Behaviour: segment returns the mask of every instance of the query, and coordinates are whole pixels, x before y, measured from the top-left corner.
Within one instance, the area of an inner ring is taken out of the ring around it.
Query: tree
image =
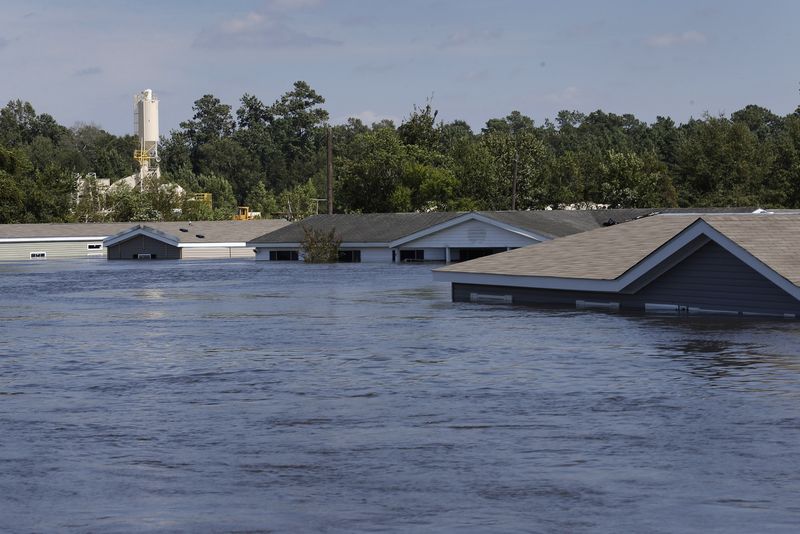
[[[313,182],[310,180],[303,184],[299,184],[292,188],[282,191],[278,197],[277,202],[279,211],[283,213],[285,218],[290,221],[302,219],[317,213],[316,192]]]
[[[304,261],[308,263],[335,263],[338,259],[338,253],[341,242],[341,237],[336,235],[336,231],[334,227],[328,231],[320,230],[304,225],[303,226],[304,238],[301,244]]]
[[[247,195],[245,203],[254,211],[261,212],[263,218],[271,218],[278,210],[278,205],[275,196],[272,191],[267,190],[263,182],[259,181],[251,188]]]
[[[189,145],[191,158],[195,172],[199,172],[199,160],[198,155],[201,147],[206,144],[219,139],[229,137],[233,133],[235,126],[231,113],[231,106],[222,103],[219,99],[210,94],[206,94],[195,102],[193,106],[194,114],[192,119],[180,123],[184,136]]]

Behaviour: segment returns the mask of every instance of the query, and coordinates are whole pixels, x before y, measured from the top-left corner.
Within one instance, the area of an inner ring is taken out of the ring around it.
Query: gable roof
[[[144,234],[180,247],[205,246],[244,246],[248,240],[267,231],[271,231],[289,224],[289,222],[282,219],[266,219],[264,220],[236,221],[198,221],[189,223],[185,221],[167,222],[148,222],[131,225],[127,223],[125,229],[105,239],[104,244],[109,247],[126,240],[137,234]]]
[[[434,271],[436,280],[463,281],[480,278],[502,280],[502,284],[559,289],[573,288],[618,291],[632,283],[695,239],[703,238],[715,241],[793,295],[800,284],[800,213],[779,214],[705,215],[660,215],[562,238],[512,251],[440,268]]]
[[[402,244],[411,236],[419,237],[439,230],[453,223],[473,218],[503,226],[510,230],[516,230],[535,239],[550,239],[582,232],[600,227],[611,218],[615,222],[622,222],[653,213],[653,209],[613,209],[609,210],[555,210],[401,213],[352,214],[316,215],[291,224],[274,232],[260,236],[248,243],[253,245],[301,243],[304,238],[303,226],[317,230],[328,231],[334,228],[344,243]]]
[[[57,240],[75,240],[96,239],[101,240],[107,236],[112,235],[130,227],[132,223],[42,223],[38,224],[0,224],[0,242],[40,241]]]

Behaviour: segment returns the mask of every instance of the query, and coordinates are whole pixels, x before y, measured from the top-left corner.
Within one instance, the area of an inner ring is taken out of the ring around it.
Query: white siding
[[[106,258],[106,249],[102,248],[98,250],[88,250],[87,245],[91,243],[94,244],[99,241],[72,241],[50,242],[30,242],[0,243],[0,261],[30,260],[30,252],[46,252],[46,259],[91,258]]]
[[[424,248],[424,261],[446,261],[446,253],[444,248]]]
[[[392,263],[392,251],[388,248],[361,248],[361,263]]]
[[[469,220],[464,222],[410,242],[403,244],[401,248],[412,249],[442,248],[446,247],[455,248],[486,248],[521,247],[533,244],[538,241],[477,220]],[[428,256],[426,251],[426,261]]]
[[[211,259],[234,258],[254,258],[253,248],[243,247],[186,247],[182,249],[182,259]]]

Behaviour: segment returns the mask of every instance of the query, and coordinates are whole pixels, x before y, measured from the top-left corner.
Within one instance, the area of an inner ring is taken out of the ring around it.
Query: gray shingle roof
[[[334,229],[344,242],[355,243],[388,243],[463,215],[469,212],[432,212],[426,213],[337,214],[331,215],[322,214],[313,216],[252,240],[253,244],[301,243],[304,237],[303,226],[324,231]],[[681,211],[677,208],[664,210],[637,208],[633,209],[575,210],[495,211],[475,212],[492,219],[549,238],[561,237],[598,228],[611,219],[617,224],[658,212]],[[696,213],[714,210],[752,212],[754,208],[703,208],[691,210]]]
[[[791,282],[800,286],[800,213],[755,214],[661,215],[565,237],[519,249],[440,268],[438,272],[487,274],[540,277],[552,277],[597,280],[612,280],[621,276],[698,219],[703,220]]]
[[[270,232],[290,224],[289,222],[282,219],[266,219],[262,220],[240,221],[195,221],[190,224],[184,221],[174,222],[145,222],[127,225],[119,234],[127,231],[138,226],[151,228],[168,236],[172,237],[180,243],[218,243],[245,242],[265,232]],[[183,227],[187,232],[180,231]],[[202,234],[202,238],[197,236]]]
[[[289,222],[281,219],[268,220],[236,221],[193,221],[190,227],[188,222],[96,223],[17,224],[0,224],[0,239],[23,239],[27,238],[39,240],[50,238],[82,238],[97,237],[102,238],[115,235],[128,230],[140,224],[148,226],[187,242],[242,242],[289,224]],[[202,240],[195,237],[198,233],[207,236]],[[188,228],[190,232],[180,232],[181,227]]]
[[[399,213],[315,215],[254,239],[251,243],[298,243],[304,240],[303,226],[317,230],[328,231],[335,229],[337,235],[341,236],[343,241],[357,243],[387,243],[457,217],[464,214],[459,212],[432,212],[428,213]]]

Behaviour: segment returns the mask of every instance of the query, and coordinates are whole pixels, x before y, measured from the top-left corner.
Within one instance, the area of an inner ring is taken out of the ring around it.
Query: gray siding
[[[775,310],[795,313],[798,309],[798,301],[735,257],[715,242],[709,242],[685,260],[637,292],[636,296],[643,302],[673,304],[682,305],[687,302],[693,306],[746,311],[760,311]]]
[[[534,305],[556,305],[575,306],[578,300],[602,303],[609,302],[618,303],[621,309],[642,310],[646,304],[661,304],[721,311],[763,314],[794,314],[800,316],[800,302],[782,290],[715,243],[711,242],[705,245],[686,259],[633,294],[552,290],[453,283],[452,293],[454,301],[470,301],[472,294],[501,297],[510,297],[515,304]]]
[[[117,244],[108,248],[108,259],[134,259],[137,254],[150,254],[157,259],[181,259],[181,249],[158,240],[142,235],[137,236]]]

